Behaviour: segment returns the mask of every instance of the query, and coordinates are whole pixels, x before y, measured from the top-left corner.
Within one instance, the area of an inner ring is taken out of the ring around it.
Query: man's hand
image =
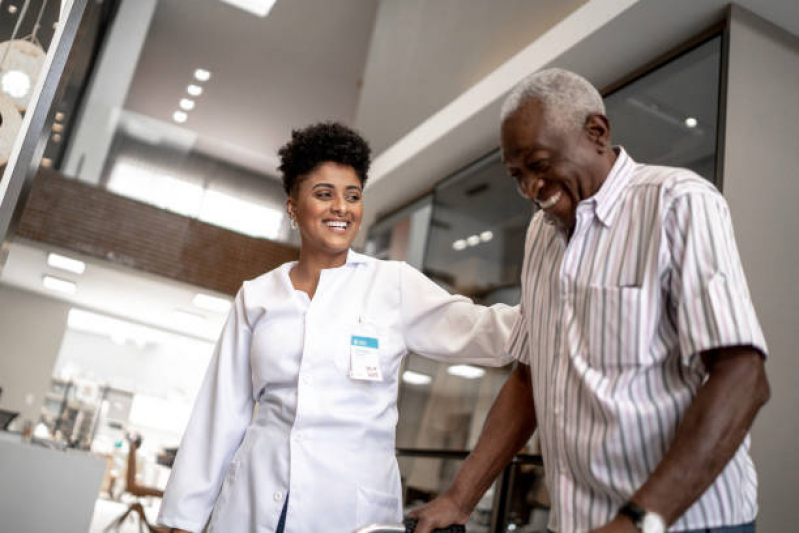
[[[596,529],[592,529],[590,533],[639,533],[639,531],[629,518],[619,515],[606,525]]]
[[[461,467],[452,486],[440,497],[411,515],[420,519],[416,531],[420,533],[428,533],[435,527],[439,528],[457,524],[465,524],[471,511],[502,470],[527,441],[536,427],[536,420],[529,366],[519,363],[500,391],[488,413],[484,427],[474,449]]]
[[[429,503],[411,512],[410,516],[419,520],[413,533],[428,533],[437,528],[444,528],[456,524],[464,524],[469,520],[470,513],[460,508],[451,496],[445,493],[440,496]]]

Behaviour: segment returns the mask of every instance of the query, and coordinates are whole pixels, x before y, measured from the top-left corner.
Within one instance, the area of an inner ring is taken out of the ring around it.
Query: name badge
[[[351,379],[373,381],[382,381],[382,376],[380,368],[379,351],[379,339],[374,337],[358,336],[351,336],[350,360],[350,368],[349,375]]]

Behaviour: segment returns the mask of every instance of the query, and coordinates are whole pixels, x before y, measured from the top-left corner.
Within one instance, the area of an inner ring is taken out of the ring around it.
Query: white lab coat
[[[210,533],[274,532],[286,497],[290,493],[285,533],[348,533],[367,523],[402,521],[400,476],[394,453],[400,362],[408,351],[435,358],[501,367],[510,361],[503,349],[518,310],[501,304],[489,308],[472,304],[466,297],[451,295],[405,263],[378,260],[350,251],[345,266],[323,270],[313,300],[293,288],[288,275],[294,263],[289,263],[244,284],[235,299],[234,305],[220,338],[177,455],[159,514],[159,524],[200,532],[206,524]],[[378,337],[382,382],[356,381],[348,376],[351,335]]]

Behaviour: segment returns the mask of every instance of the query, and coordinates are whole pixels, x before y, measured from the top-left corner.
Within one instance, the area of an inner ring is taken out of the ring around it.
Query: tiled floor
[[[96,501],[94,513],[89,533],[101,533],[122,514],[124,513],[129,504],[103,499],[99,499]],[[110,532],[117,533],[139,533],[139,516],[135,513],[131,513],[123,524],[117,529],[111,529]],[[158,510],[158,506],[160,500],[153,499],[152,504],[142,500],[149,522],[154,523]],[[147,532],[146,526],[141,531]]]

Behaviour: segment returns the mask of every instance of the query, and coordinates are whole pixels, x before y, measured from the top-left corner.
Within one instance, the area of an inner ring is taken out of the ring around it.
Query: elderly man
[[[748,428],[770,394],[763,363],[768,350],[751,302],[733,234],[728,206],[714,186],[689,170],[638,164],[621,148],[610,144],[610,127],[599,92],[583,78],[558,68],[533,74],[516,87],[502,108],[501,145],[503,160],[520,193],[539,207],[527,233],[522,280],[522,312],[506,348],[520,362],[494,402],[478,443],[447,492],[417,512],[420,533],[451,523],[463,523],[499,472],[538,427],[551,502],[549,529],[564,532],[754,531],[757,481],[749,450]]]

